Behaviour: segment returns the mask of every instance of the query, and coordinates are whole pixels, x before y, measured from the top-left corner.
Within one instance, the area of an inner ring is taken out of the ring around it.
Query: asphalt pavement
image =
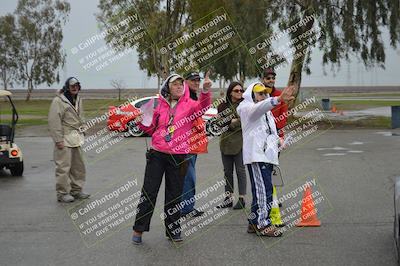
[[[87,178],[86,191],[93,195],[90,201],[62,205],[56,201],[52,155],[53,145],[49,137],[26,136],[15,139],[23,149],[25,160],[25,172],[23,177],[13,177],[6,171],[0,171],[0,265],[7,265],[396,265],[393,237],[393,179],[400,174],[399,160],[400,140],[399,131],[359,130],[338,130],[316,131],[281,154],[281,166],[285,187],[278,187],[278,197],[284,197],[282,218],[290,225],[281,238],[262,238],[246,232],[251,197],[249,181],[246,210],[215,210],[215,204],[219,203],[224,191],[222,184],[223,172],[217,140],[211,140],[208,154],[200,155],[197,164],[197,192],[199,196],[196,206],[206,211],[207,216],[199,220],[190,219],[183,221],[185,242],[176,245],[165,239],[162,217],[162,205],[164,197],[164,184],[162,184],[153,217],[150,232],[143,235],[144,245],[134,246],[130,240],[132,231],[134,198],[143,181],[145,158],[145,138],[121,138],[114,136],[84,151],[87,162]],[[292,227],[291,213],[302,209],[295,203],[304,196],[300,186],[308,181],[316,183],[312,188],[318,217],[322,226],[305,228]],[[93,228],[94,224],[103,225],[103,231]],[[111,218],[113,211],[119,212],[118,218]],[[90,209],[96,201],[96,208]],[[79,217],[73,217],[77,212]]]

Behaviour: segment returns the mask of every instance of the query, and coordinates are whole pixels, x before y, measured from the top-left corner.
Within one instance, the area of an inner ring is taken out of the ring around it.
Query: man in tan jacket
[[[50,107],[48,118],[49,128],[50,134],[55,143],[54,154],[54,159],[56,166],[56,188],[58,201],[63,202],[72,202],[76,199],[85,199],[90,197],[90,195],[82,192],[82,188],[85,182],[85,177],[86,173],[82,155],[82,151],[81,146],[84,142],[84,136],[80,129],[83,124],[82,115],[83,112],[81,100],[78,94],[81,88],[79,81],[74,76],[67,79],[63,88],[60,92],[53,100]]]

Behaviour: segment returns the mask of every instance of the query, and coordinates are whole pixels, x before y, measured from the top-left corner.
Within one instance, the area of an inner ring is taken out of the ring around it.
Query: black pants
[[[221,152],[221,154],[224,170],[224,175],[226,182],[225,188],[225,192],[230,192],[232,195],[234,192],[234,181],[233,177],[234,167],[235,166],[238,181],[239,195],[243,196],[246,195],[246,188],[247,184],[245,168],[243,162],[242,149],[238,154],[234,155],[226,155]]]
[[[151,218],[153,214],[157,197],[164,173],[165,173],[165,192],[164,213],[160,215],[164,220],[167,236],[172,236],[180,233],[180,226],[179,221],[181,212],[177,209],[181,199],[187,162],[185,162],[185,155],[173,155],[160,152],[151,149],[146,155],[147,159],[143,186],[141,194],[142,201],[138,205],[138,211],[133,229],[138,232],[149,231]]]

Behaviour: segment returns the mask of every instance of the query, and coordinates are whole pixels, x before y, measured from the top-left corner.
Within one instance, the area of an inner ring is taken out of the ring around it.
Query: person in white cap
[[[83,192],[82,190],[85,183],[86,175],[85,167],[83,159],[81,146],[84,141],[84,136],[80,129],[83,125],[82,112],[83,114],[81,98],[78,95],[81,88],[80,82],[74,76],[67,79],[63,88],[53,100],[50,107],[48,118],[48,122],[50,134],[55,144],[54,151],[54,161],[56,165],[56,184],[57,200],[61,202],[72,202],[76,199],[85,199],[91,196]]]
[[[140,202],[137,207],[137,212],[133,229],[132,242],[135,244],[142,244],[142,233],[150,230],[150,225],[162,179],[165,175],[165,192],[164,213],[160,216],[164,220],[165,228],[165,234],[168,239],[174,242],[182,242],[180,222],[182,205],[181,204],[182,193],[186,172],[187,174],[187,155],[190,151],[190,134],[195,120],[203,115],[210,106],[211,102],[211,93],[206,86],[200,94],[199,101],[196,101],[190,98],[188,85],[183,82],[183,77],[177,74],[170,74],[163,83],[161,88],[157,106],[154,111],[150,124],[144,124],[144,113],[141,120],[138,125],[140,129],[144,131],[152,137],[151,148],[146,155],[146,166]]]

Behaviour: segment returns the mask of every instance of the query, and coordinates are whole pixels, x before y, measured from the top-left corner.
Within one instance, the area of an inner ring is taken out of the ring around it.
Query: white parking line
[[[349,143],[349,145],[362,145],[365,143],[357,141],[353,141],[352,143]]]
[[[345,150],[349,150],[346,148],[336,146],[332,148],[318,148],[316,149],[320,151],[325,150],[338,150],[336,151]]]

